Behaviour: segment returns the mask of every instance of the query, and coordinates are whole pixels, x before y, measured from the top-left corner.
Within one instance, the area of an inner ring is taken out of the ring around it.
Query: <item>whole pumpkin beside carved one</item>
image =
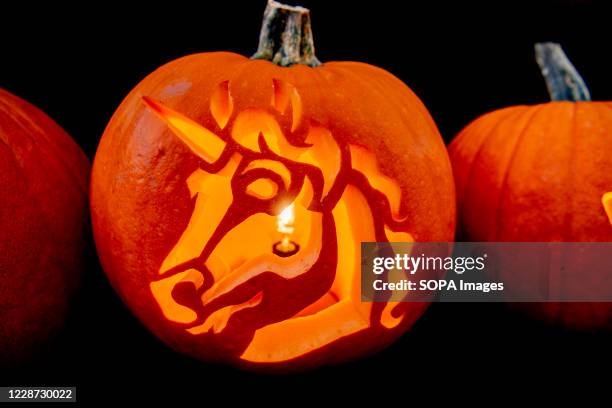
[[[6,91],[0,89],[0,323],[0,366],[19,364],[43,347],[64,322],[71,297],[78,282],[83,260],[84,243],[87,238],[87,201],[89,162],[84,154],[65,131],[39,109]]]
[[[194,54],[166,64],[145,78],[123,101],[104,132],[94,163],[91,190],[91,206],[96,244],[105,272],[125,303],[152,332],[175,349],[206,361],[216,361],[253,369],[294,370],[351,359],[386,346],[411,327],[427,307],[427,303],[369,303],[360,301],[360,242],[365,241],[452,241],[455,223],[454,188],[449,160],[437,128],[423,104],[401,81],[380,68],[353,62],[320,63],[314,56],[307,10],[268,2],[258,53],[252,59],[226,52]],[[292,35],[283,35],[283,28],[299,27]],[[296,50],[280,40],[301,43]]]
[[[497,110],[479,117],[461,131],[449,147],[457,187],[459,228],[462,238],[474,241],[527,242],[567,241],[572,242],[612,242],[612,102],[592,102],[581,78],[556,44],[547,43],[536,45],[537,54],[551,94],[552,102],[529,106],[515,106]],[[612,328],[612,303],[584,303],[567,303],[526,304],[522,306],[545,320],[574,328],[593,329]],[[565,298],[572,298],[572,288],[565,288]],[[583,279],[592,279],[585,270]],[[579,286],[588,288],[588,283],[581,282]],[[593,285],[601,284],[597,279],[593,279]]]

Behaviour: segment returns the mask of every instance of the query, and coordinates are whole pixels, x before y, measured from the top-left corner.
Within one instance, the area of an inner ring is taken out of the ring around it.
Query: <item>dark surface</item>
[[[223,392],[228,397],[255,396],[260,403],[275,398],[277,388],[298,396],[336,389],[340,380],[344,386],[336,396],[352,392],[372,395],[386,389],[399,398],[423,385],[467,385],[460,393],[465,397],[499,385],[507,390],[500,398],[527,391],[545,379],[554,381],[557,397],[573,387],[576,379],[610,378],[612,336],[608,334],[574,333],[533,322],[496,304],[434,304],[409,334],[384,352],[356,362],[293,376],[262,376],[204,364],[172,352],[144,329],[119,300],[107,282],[92,249],[90,265],[67,327],[30,365],[0,374],[1,385],[77,385],[79,401],[114,400],[118,395],[142,398],[194,399],[200,405]],[[364,61],[385,68],[406,82],[423,99],[447,141],[477,115],[506,106],[547,101],[546,89],[533,56],[534,41],[558,41],[580,71],[596,100],[612,100],[609,12],[595,1],[538,2],[538,6],[512,1],[447,5],[440,2],[400,7],[394,2],[377,1],[370,4],[344,1],[302,1],[312,9],[314,36],[318,59]],[[75,138],[91,159],[107,121],[126,94],[149,72],[172,59],[195,52],[227,50],[249,55],[256,49],[264,1],[200,3],[199,7],[179,1],[156,5],[152,2],[129,6],[109,3],[41,6],[27,5],[17,10],[4,9],[1,36],[0,85],[43,109]],[[431,395],[442,396],[445,390]]]

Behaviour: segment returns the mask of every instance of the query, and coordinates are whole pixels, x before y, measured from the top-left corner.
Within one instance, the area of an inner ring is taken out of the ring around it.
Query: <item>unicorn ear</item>
[[[227,143],[218,136],[196,122],[177,112],[167,107],[160,102],[148,97],[143,97],[142,99],[145,105],[152,109],[162,121],[164,121],[171,131],[195,154],[208,163],[212,163],[219,159],[226,147]]]
[[[229,80],[220,83],[213,92],[211,99],[210,107],[211,113],[221,130],[225,128],[233,111],[233,100],[230,93],[229,84]]]
[[[273,87],[272,100],[271,104],[278,112],[284,115],[289,105],[291,105],[292,111],[292,119],[291,132],[294,132],[297,127],[299,126],[302,114],[302,104],[301,97],[296,87],[285,81],[278,79],[273,79],[272,82]]]

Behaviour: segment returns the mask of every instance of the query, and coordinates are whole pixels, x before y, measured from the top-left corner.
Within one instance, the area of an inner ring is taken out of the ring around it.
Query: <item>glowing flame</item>
[[[294,231],[294,227],[293,225],[295,220],[294,205],[293,203],[283,209],[284,210],[277,216],[277,231],[283,235],[281,241],[274,246],[275,254],[282,256],[293,255],[299,247],[297,244],[291,241],[290,236]]]
[[[293,225],[295,220],[294,205],[293,203],[288,206],[278,215],[277,220],[277,231],[285,235],[288,240],[288,235],[292,234],[294,231]]]

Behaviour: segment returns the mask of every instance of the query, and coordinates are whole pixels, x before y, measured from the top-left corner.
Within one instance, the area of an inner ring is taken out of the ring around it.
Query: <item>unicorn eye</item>
[[[263,200],[269,200],[276,197],[281,191],[287,189],[291,181],[291,174],[289,169],[282,163],[278,161],[267,159],[258,159],[250,162],[245,168],[241,175],[246,185],[244,192],[248,195]]]
[[[246,193],[250,195],[259,199],[266,200],[274,198],[278,192],[278,186],[276,182],[269,178],[263,177],[261,178],[257,178],[247,185],[246,189]]]

